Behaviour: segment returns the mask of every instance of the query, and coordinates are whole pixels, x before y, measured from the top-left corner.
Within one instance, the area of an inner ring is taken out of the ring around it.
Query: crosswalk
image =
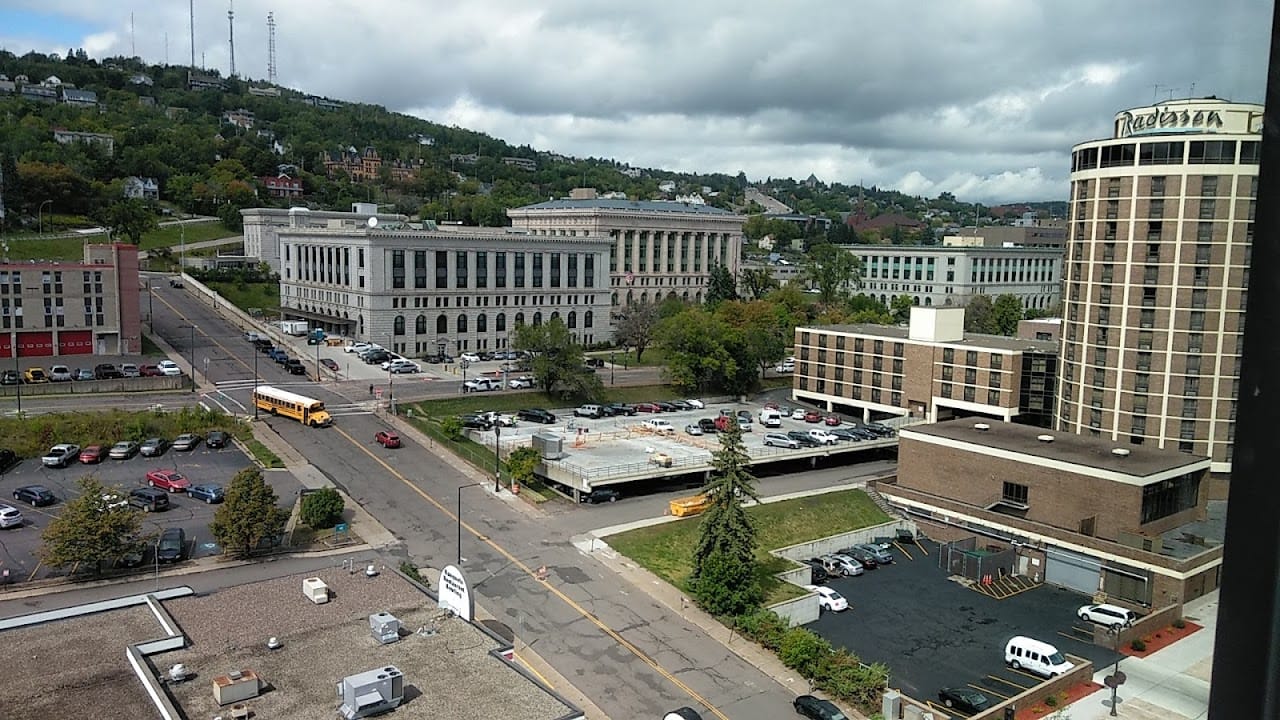
[[[219,390],[250,390],[258,384],[267,385],[280,388],[316,387],[316,383],[312,381],[271,382],[261,378],[256,382],[250,379],[227,380],[214,382],[214,386]]]
[[[230,395],[231,392],[249,392],[256,386],[252,379],[218,381],[214,383],[215,390],[204,395],[205,400],[211,401],[227,412],[234,412],[230,406],[236,406],[243,412],[252,412],[252,406],[240,402]],[[374,414],[380,403],[374,399],[353,402],[339,403],[328,403],[325,409],[334,417]],[[302,395],[308,395],[308,389],[317,387],[315,383],[310,381],[296,381],[294,382],[270,382],[271,387],[290,389]],[[268,384],[259,380],[258,384]]]

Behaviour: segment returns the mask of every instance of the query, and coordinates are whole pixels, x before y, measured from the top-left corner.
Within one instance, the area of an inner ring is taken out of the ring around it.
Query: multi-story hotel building
[[[963,333],[964,309],[914,307],[908,328],[874,325],[843,325],[797,328],[793,397],[823,404],[827,409],[860,413],[865,420],[894,416],[911,416],[932,422],[956,417],[977,416],[1048,427],[1051,421],[1057,366],[1058,343]]]
[[[1061,295],[1061,270],[1063,249],[1048,246],[1026,247],[988,247],[983,238],[975,236],[972,243],[963,243],[961,238],[943,246],[897,246],[863,245],[848,246],[850,250],[862,263],[862,291],[887,305],[894,296],[909,295],[916,306],[933,307],[964,306],[973,295],[984,294],[992,298],[1004,294],[1016,295],[1027,309],[1048,309],[1057,306]]]
[[[1209,456],[1216,474],[1230,471],[1261,138],[1262,106],[1209,98],[1184,100],[1122,111],[1115,116],[1113,137],[1077,144],[1072,152],[1071,214],[1065,277],[1063,348],[1055,425],[1060,429]]]
[[[0,263],[0,358],[27,357],[90,354],[110,355],[140,353],[142,346],[139,306],[140,300],[138,249],[134,245],[114,243],[85,245],[83,262]]]
[[[736,278],[741,254],[743,216],[710,206],[676,202],[603,199],[595,197],[594,191],[577,190],[573,198],[553,200],[508,210],[513,226],[525,230],[533,237],[556,237],[568,242],[587,240],[607,240],[609,245],[608,264],[611,305],[618,306],[638,301],[659,302],[671,295],[695,303],[703,302],[712,269],[717,264],[725,266]]]
[[[609,244],[605,238],[542,237],[496,228],[395,229],[375,224],[355,227],[304,225],[272,228],[280,249],[281,305],[284,315],[309,320],[313,326],[374,342],[405,355],[419,356],[437,353],[508,348],[516,326],[561,319],[578,341],[587,344],[610,339],[608,286],[605,273]]]

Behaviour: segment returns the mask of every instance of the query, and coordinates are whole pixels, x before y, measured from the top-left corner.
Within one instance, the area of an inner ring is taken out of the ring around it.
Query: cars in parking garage
[[[816,447],[820,444],[810,436],[807,432],[801,431],[788,431],[787,436],[798,443],[802,447]]]
[[[830,427],[839,427],[842,423],[842,419],[837,415],[832,414],[828,415],[824,419],[824,424]]]
[[[789,417],[796,420],[804,420],[806,412],[804,408],[795,408],[790,410]]]
[[[825,430],[815,429],[807,432],[808,436],[820,445],[833,445],[839,442],[838,438]]]
[[[802,447],[799,441],[782,433],[768,433],[764,435],[763,444],[766,446],[795,449]]]
[[[862,441],[862,437],[845,428],[834,428],[828,431],[830,434],[842,441]]]
[[[817,423],[822,421],[822,414],[816,410],[806,410],[802,419],[806,422],[811,423]]]

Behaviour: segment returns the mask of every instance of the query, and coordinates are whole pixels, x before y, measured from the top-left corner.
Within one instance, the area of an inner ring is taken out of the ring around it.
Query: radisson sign
[[[1196,133],[1259,133],[1261,129],[1262,106],[1221,102],[1207,103],[1174,102],[1166,105],[1138,108],[1122,111],[1115,116],[1115,137],[1122,138],[1138,135],[1185,132]]]

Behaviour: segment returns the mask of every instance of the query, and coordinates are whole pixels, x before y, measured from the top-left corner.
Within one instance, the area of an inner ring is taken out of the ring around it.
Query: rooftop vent
[[[975,430],[982,431],[986,431],[990,429],[990,425],[986,423],[975,423],[973,426]]]
[[[1042,434],[1037,436],[1037,440],[1044,443],[1051,443],[1055,439],[1053,435],[1046,434]]]
[[[1123,448],[1115,448],[1110,451],[1114,456],[1121,457],[1121,458],[1129,456],[1131,454],[1129,449]]]

